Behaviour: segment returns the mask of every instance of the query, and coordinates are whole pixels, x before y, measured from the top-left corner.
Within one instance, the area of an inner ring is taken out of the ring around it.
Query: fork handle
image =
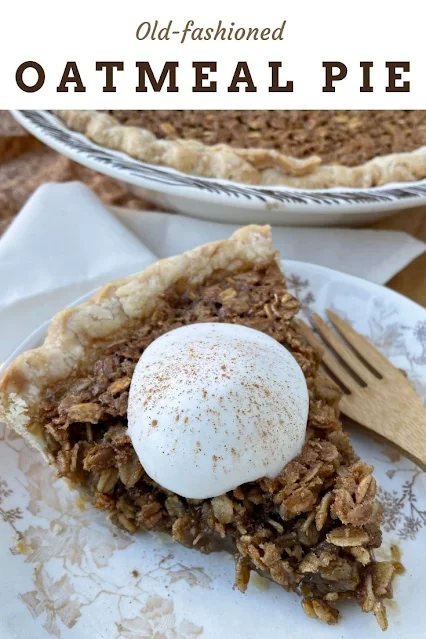
[[[425,469],[426,465],[426,409],[409,381],[404,378],[399,370],[395,369],[395,373],[380,382],[369,392],[361,388],[354,403],[352,395],[344,395],[341,402],[341,411],[353,420],[395,444]]]
[[[424,469],[426,469],[426,409],[413,389],[410,405],[406,404],[408,397],[404,388],[404,400],[401,404],[401,411],[396,414],[396,418],[391,425],[392,436],[387,438],[396,444],[418,463]]]
[[[369,395],[363,394],[363,415],[360,420],[359,409],[357,415],[348,416],[395,444],[404,451],[422,467],[426,469],[426,409],[410,382],[404,378],[399,370],[395,369],[395,375],[393,380],[388,379],[386,386],[382,381],[374,388],[374,392]],[[348,414],[342,406],[342,412]]]

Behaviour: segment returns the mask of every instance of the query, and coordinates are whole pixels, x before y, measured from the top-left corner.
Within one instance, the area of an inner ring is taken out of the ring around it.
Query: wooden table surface
[[[391,288],[408,297],[426,308],[426,252],[410,264],[393,278],[387,285]],[[404,231],[426,242],[426,206],[401,211],[395,215],[368,226],[368,228]]]

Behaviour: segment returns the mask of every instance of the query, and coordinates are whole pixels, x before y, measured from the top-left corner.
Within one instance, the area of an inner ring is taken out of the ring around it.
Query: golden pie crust
[[[123,152],[143,162],[172,168],[192,175],[230,180],[247,184],[270,186],[287,186],[310,189],[341,187],[366,188],[397,182],[413,182],[426,177],[426,145],[413,151],[378,156],[358,166],[346,166],[339,164],[323,164],[321,157],[315,155],[302,159],[293,157],[274,149],[248,148],[235,148],[227,144],[207,145],[200,141],[187,139],[159,139],[146,128],[122,124],[113,116],[96,111],[56,110],[55,114],[72,130],[82,133],[96,143],[107,148]]]
[[[86,370],[94,361],[103,345],[125,330],[131,329],[152,313],[157,301],[168,288],[184,277],[189,286],[202,284],[214,271],[223,270],[231,273],[247,266],[268,264],[277,257],[271,243],[270,227],[253,226],[242,227],[228,239],[200,246],[183,254],[158,261],[137,275],[117,280],[103,287],[87,303],[61,311],[53,319],[43,345],[20,355],[8,368],[0,379],[0,419],[25,438],[47,458],[48,454],[43,437],[42,424],[37,423],[37,407],[44,389]]]

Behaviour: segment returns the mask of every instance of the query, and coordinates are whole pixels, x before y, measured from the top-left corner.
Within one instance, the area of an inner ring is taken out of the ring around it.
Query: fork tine
[[[367,384],[371,384],[378,379],[365,367],[351,350],[345,345],[340,337],[338,337],[336,333],[330,329],[321,317],[317,313],[312,313],[311,320],[317,330],[326,343],[337,353],[346,364],[361,380]]]
[[[322,354],[322,361],[329,370],[334,374],[335,378],[341,382],[347,390],[354,394],[360,387],[354,378],[349,374],[332,354],[325,348],[323,343],[316,337],[313,331],[306,323],[299,319],[295,321],[295,322],[300,332],[314,348],[318,349]]]
[[[329,318],[335,327],[343,336],[352,347],[379,373],[384,376],[391,370],[393,372],[395,367],[364,337],[357,333],[352,327],[333,311],[327,310],[326,312]]]

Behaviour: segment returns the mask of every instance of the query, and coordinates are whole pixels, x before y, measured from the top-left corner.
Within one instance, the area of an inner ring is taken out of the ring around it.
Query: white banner
[[[7,3],[3,0],[2,7],[0,50],[0,108],[49,108],[272,109],[355,109],[426,109],[426,69],[424,5],[420,0],[398,2],[379,0],[359,0],[349,3],[342,0],[307,0],[289,3],[265,1],[254,3],[218,0],[208,3],[182,0],[150,2],[98,0],[72,0],[68,2],[53,0],[22,0]]]

